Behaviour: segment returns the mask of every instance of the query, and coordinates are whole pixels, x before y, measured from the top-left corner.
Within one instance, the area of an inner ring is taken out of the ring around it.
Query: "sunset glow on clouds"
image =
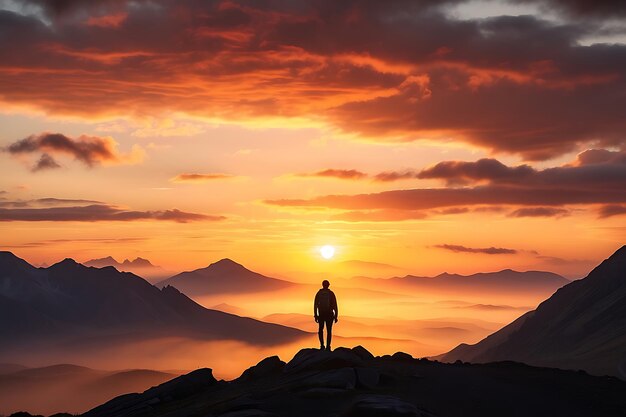
[[[442,265],[457,264],[458,273],[507,267],[548,269],[576,276],[621,244],[626,236],[626,117],[626,8],[618,2],[566,1],[314,1],[89,1],[0,1],[0,203],[0,227],[3,249],[22,248],[24,257],[43,263],[71,255],[79,259],[111,255],[123,258],[142,255],[177,269],[203,266],[225,255],[269,271],[285,273],[317,267],[309,249],[329,241],[341,249],[338,258],[389,262],[423,274],[441,272]],[[146,239],[108,248],[83,238],[120,239],[132,234]],[[44,198],[97,201],[93,203],[43,207],[32,202]],[[24,244],[62,238],[78,243],[24,248]],[[549,262],[552,258],[577,260],[571,268]],[[495,257],[482,249],[509,248]]]

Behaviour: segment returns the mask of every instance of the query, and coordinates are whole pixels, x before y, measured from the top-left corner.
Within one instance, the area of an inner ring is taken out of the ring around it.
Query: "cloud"
[[[527,208],[521,208],[514,211],[509,214],[509,217],[561,217],[566,216],[570,214],[569,210],[561,208],[549,207],[529,207]]]
[[[218,216],[184,212],[177,209],[153,211],[138,211],[128,210],[105,204],[96,204],[85,206],[76,206],[41,208],[0,208],[0,222],[19,221],[71,221],[88,222],[111,221],[129,221],[148,220],[171,221],[182,223],[201,221],[217,221],[226,219],[222,216]]]
[[[487,185],[468,188],[444,188],[422,189],[396,190],[368,194],[346,195],[329,195],[316,197],[309,199],[285,199],[265,200],[265,204],[287,207],[318,207],[348,210],[373,210],[377,209],[418,210],[458,206],[489,205],[526,205],[535,206],[540,205],[559,206],[569,204],[622,203],[626,203],[626,195],[613,190],[593,189],[564,189],[557,192],[553,189],[521,189],[517,187]]]
[[[512,254],[516,254],[519,252],[515,249],[499,248],[494,247],[484,248],[474,248],[458,245],[444,244],[439,245],[434,245],[435,248],[445,249],[446,250],[455,252],[474,253],[486,254],[491,255]]]
[[[236,176],[228,174],[218,173],[201,174],[199,173],[181,173],[170,179],[170,181],[178,183],[183,183],[187,182],[194,183],[201,183],[219,180],[236,178]]]
[[[534,169],[527,165],[522,165],[515,167],[509,167],[494,159],[485,158],[475,162],[453,161],[444,161],[418,172],[417,177],[421,179],[433,179],[431,178],[443,179],[449,184],[463,184],[483,180],[495,181],[500,180],[514,180],[519,181],[535,173]]]
[[[513,185],[526,188],[535,188],[540,187],[551,188],[595,189],[599,188],[619,190],[626,187],[626,151],[611,151],[603,149],[588,149],[577,156],[576,160],[569,164],[562,166],[537,170],[527,165],[509,167],[494,159],[482,159],[474,162],[456,161],[444,161],[418,172],[418,178],[440,179],[449,185],[467,184],[479,182],[485,182],[492,184]]]
[[[374,180],[380,182],[391,182],[401,180],[417,178],[417,174],[412,170],[406,170],[404,171],[388,171],[382,172],[374,176]]]
[[[29,154],[40,152],[44,152],[39,160],[33,168],[33,171],[60,167],[48,153],[64,154],[71,156],[90,167],[102,163],[133,163],[143,159],[143,152],[140,147],[135,147],[131,154],[121,154],[117,149],[117,144],[112,138],[83,135],[75,139],[71,138],[60,133],[44,133],[33,135],[15,142],[6,147],[4,151],[12,155]]]
[[[319,0],[280,2],[206,1],[122,1],[30,0],[24,8],[36,6],[42,13],[0,11],[2,61],[0,65],[0,95],[4,107],[85,118],[139,118],[176,112],[210,120],[253,121],[269,118],[308,119],[379,141],[432,139],[462,141],[497,152],[520,154],[527,160],[554,158],[592,141],[606,147],[623,145],[626,122],[621,111],[626,105],[626,80],[623,69],[626,64],[626,44],[582,45],[579,41],[607,30],[605,26],[624,14],[619,2],[547,0],[535,2],[560,12],[559,18],[548,21],[539,16],[504,16],[472,20],[448,16],[443,8],[454,2],[392,0],[381,2]]]
[[[599,218],[606,218],[626,214],[626,205],[611,204],[613,205],[605,205],[599,208]]]
[[[46,153],[44,153],[33,167],[31,171],[36,172],[42,170],[56,169],[61,167],[51,156]]]
[[[301,177],[310,177],[333,178],[351,180],[358,180],[366,178],[367,174],[357,170],[353,169],[345,170],[347,169],[327,169],[312,173],[306,173],[296,174],[296,176]]]

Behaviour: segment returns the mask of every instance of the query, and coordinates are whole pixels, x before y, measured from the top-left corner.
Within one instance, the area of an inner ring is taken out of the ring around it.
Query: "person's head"
[[[322,283],[323,288],[327,289],[330,285],[330,282],[328,280],[324,280]]]

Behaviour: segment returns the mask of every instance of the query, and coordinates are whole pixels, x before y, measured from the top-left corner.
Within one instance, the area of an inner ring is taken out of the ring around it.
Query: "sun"
[[[335,252],[335,248],[333,246],[329,245],[325,245],[320,248],[320,252],[321,256],[325,259],[330,259],[334,256]]]

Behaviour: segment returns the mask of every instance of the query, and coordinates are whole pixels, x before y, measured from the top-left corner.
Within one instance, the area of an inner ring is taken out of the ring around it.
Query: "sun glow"
[[[321,256],[325,259],[330,259],[334,256],[335,252],[335,248],[333,246],[329,245],[325,245],[320,248],[320,252]]]

